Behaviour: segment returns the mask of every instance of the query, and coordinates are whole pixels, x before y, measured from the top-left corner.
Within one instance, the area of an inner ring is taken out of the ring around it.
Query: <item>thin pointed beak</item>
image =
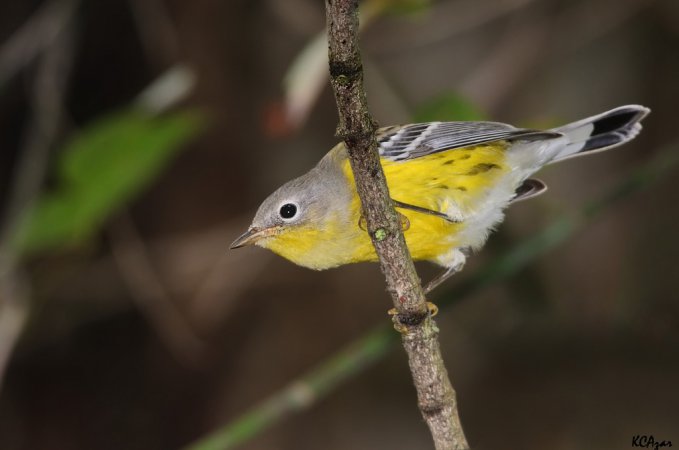
[[[261,239],[265,237],[270,236],[276,233],[276,228],[269,228],[261,229],[252,227],[240,236],[230,245],[230,249],[235,249],[254,244]]]
[[[261,232],[255,228],[251,228],[241,235],[230,245],[230,249],[235,249],[254,244],[260,236],[257,235]]]

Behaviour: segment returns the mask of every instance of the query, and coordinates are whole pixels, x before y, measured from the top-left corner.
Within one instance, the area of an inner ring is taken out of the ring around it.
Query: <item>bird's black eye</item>
[[[287,204],[282,205],[279,212],[280,216],[284,219],[290,219],[294,217],[297,213],[297,207],[295,204],[289,203],[285,203]]]

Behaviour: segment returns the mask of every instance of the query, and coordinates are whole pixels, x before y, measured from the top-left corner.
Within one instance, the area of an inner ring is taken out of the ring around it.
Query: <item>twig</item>
[[[382,358],[395,342],[394,333],[383,325],[345,348],[306,375],[299,378],[249,411],[226,427],[222,428],[185,448],[184,450],[226,450],[234,448],[252,438],[259,432],[275,423],[288,412],[305,410],[329,393],[338,384],[363,370]]]
[[[0,390],[9,361],[27,320],[29,309],[29,284],[23,279],[23,275],[7,255],[0,254]]]
[[[108,231],[111,238],[111,250],[113,259],[130,291],[140,311],[146,316],[158,335],[181,362],[187,365],[197,365],[207,352],[205,342],[197,336],[185,314],[180,311],[172,300],[167,288],[159,276],[153,265],[147,244],[141,236],[128,212],[123,212],[118,220]],[[195,84],[195,75],[189,67],[179,64],[172,66],[150,83],[135,99],[134,104],[141,109],[151,114],[161,114],[186,98],[191,92]]]
[[[0,387],[9,360],[27,319],[30,303],[30,287],[20,266],[20,257],[14,245],[15,236],[25,213],[33,203],[41,188],[50,151],[58,135],[63,114],[63,98],[65,94],[73,56],[73,35],[68,26],[77,2],[73,0],[64,0],[52,4],[47,12],[32,20],[30,30],[40,24],[49,28],[50,40],[40,61],[36,75],[32,97],[33,116],[26,133],[26,139],[19,157],[11,184],[9,199],[0,229]],[[0,85],[5,73],[0,62]],[[55,31],[49,27],[58,23]],[[26,36],[28,32],[24,31],[19,36]],[[3,59],[2,63],[8,63],[9,59]],[[20,42],[25,37],[17,38]]]
[[[51,48],[54,42],[69,24],[79,0],[55,0],[44,5],[18,30],[12,36],[0,49],[0,90],[14,76],[37,57],[41,53]]]
[[[0,227],[0,242],[6,243],[11,240],[13,234],[22,219],[22,215],[38,195],[47,166],[49,153],[59,131],[63,114],[63,103],[73,56],[73,32],[67,28],[68,19],[59,16],[61,29],[50,43],[40,61],[31,93],[31,104],[33,116],[26,133],[22,150],[11,180],[12,194],[4,212],[4,222]],[[66,0],[52,6],[53,9],[61,11],[67,9],[72,15],[75,11],[74,0]],[[47,21],[48,16],[41,21]],[[51,19],[57,22],[57,17]]]
[[[154,269],[146,244],[139,234],[134,222],[128,213],[123,212],[118,220],[108,230],[112,242],[111,249],[113,258],[139,309],[147,318],[158,334],[168,347],[180,361],[188,365],[196,365],[204,355],[206,350],[204,341],[197,337],[185,316],[176,306],[165,286]]]
[[[422,288],[403,236],[400,221],[393,207],[379,158],[375,136],[376,125],[369,113],[363,83],[362,65],[358,44],[358,0],[326,0],[326,14],[329,44],[329,61],[331,81],[339,112],[339,122],[337,134],[346,144],[369,234],[378,256],[397,314],[394,318],[404,329],[402,342],[407,353],[421,412],[428,425],[437,449],[467,449],[468,445],[461,426],[456,406],[456,396],[445,369],[438,342],[438,330],[430,316]]]
[[[139,36],[148,62],[158,68],[164,68],[170,63],[177,61],[180,53],[180,47],[176,27],[172,19],[166,3],[160,0],[128,0],[129,6],[136,23]]]
[[[283,389],[249,410],[238,418],[189,446],[184,450],[229,450],[245,442],[294,412],[309,408],[350,377],[368,368],[374,363],[385,357],[395,344],[392,331],[383,326],[379,326],[340,351],[316,368],[298,378]],[[491,261],[453,288],[442,293],[437,301],[442,308],[450,307],[494,284],[515,274],[574,235],[580,229],[619,202],[659,181],[679,165],[679,141],[659,151],[654,159],[623,179],[599,197],[584,205],[574,214],[564,215],[533,236],[517,244]],[[300,392],[300,385],[307,391],[305,403],[292,401],[293,386]]]

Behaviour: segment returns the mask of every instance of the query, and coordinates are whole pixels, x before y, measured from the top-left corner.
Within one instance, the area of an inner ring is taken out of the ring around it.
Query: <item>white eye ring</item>
[[[283,221],[288,222],[292,221],[299,215],[300,209],[297,203],[290,201],[285,201],[279,206],[278,213],[279,216]]]

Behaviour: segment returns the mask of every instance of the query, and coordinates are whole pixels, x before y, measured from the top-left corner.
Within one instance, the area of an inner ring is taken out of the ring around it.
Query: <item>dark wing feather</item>
[[[430,122],[396,127],[388,127],[379,130],[377,137],[380,155],[385,158],[395,161],[403,161],[457,148],[471,147],[477,145],[502,140],[524,139],[528,140],[545,139],[561,136],[561,133],[547,132],[525,129],[518,129],[510,125],[494,122]]]

